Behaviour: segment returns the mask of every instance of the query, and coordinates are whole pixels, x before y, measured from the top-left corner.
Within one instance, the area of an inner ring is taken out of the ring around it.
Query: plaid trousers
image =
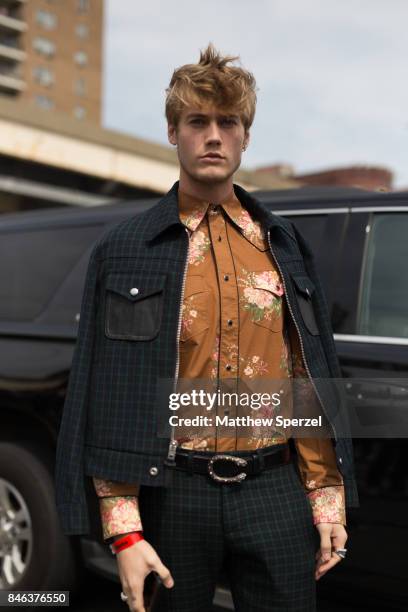
[[[172,484],[167,487],[141,487],[139,501],[145,536],[155,549],[172,574],[175,584],[171,590],[163,587],[153,612],[211,612],[215,588],[222,570],[228,577],[236,612],[311,612],[316,610],[315,554],[320,542],[318,531],[313,524],[312,511],[293,461],[270,469],[254,477],[248,477],[240,483],[219,484],[208,476],[172,469]]]

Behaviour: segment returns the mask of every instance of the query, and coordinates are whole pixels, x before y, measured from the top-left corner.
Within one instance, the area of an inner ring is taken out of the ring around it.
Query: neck
[[[205,183],[201,181],[197,181],[181,172],[179,183],[179,190],[180,190],[188,194],[211,203],[218,203],[228,198],[233,190],[233,180],[231,176],[228,180],[218,183]]]

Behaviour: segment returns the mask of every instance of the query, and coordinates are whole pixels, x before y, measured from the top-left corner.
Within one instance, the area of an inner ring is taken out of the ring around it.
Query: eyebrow
[[[208,115],[198,112],[194,112],[196,113],[190,113],[185,117],[188,119],[195,117],[193,118],[206,118],[209,116]],[[221,114],[217,117],[222,118],[234,118],[238,119],[240,115],[234,114]]]

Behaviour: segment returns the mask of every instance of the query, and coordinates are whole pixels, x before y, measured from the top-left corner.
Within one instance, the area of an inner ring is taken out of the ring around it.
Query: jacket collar
[[[179,215],[178,196],[179,181],[176,181],[171,188],[150,210],[150,226],[146,233],[148,241],[151,241],[163,232],[174,226],[184,227]],[[285,221],[281,218],[273,213],[258,200],[241,187],[234,183],[233,186],[235,194],[241,203],[255,219],[259,220],[262,227],[266,235],[269,229],[275,226],[279,227],[288,233],[293,238],[295,237],[289,232]]]

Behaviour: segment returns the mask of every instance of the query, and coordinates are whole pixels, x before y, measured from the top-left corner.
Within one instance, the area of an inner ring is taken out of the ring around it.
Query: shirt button
[[[341,464],[343,460],[342,461],[342,457],[339,457],[339,463]]]
[[[135,287],[130,289],[130,294],[133,295],[137,295],[139,293],[139,289]]]
[[[149,470],[150,475],[153,476],[157,476],[158,472],[158,468],[156,466],[152,466]]]
[[[229,275],[224,275],[224,280],[227,281],[229,280]]]
[[[225,367],[227,371],[230,371],[231,369],[231,365],[229,364],[228,363]]]
[[[232,326],[233,325],[233,321],[232,320],[228,320],[227,322],[228,326]]]

